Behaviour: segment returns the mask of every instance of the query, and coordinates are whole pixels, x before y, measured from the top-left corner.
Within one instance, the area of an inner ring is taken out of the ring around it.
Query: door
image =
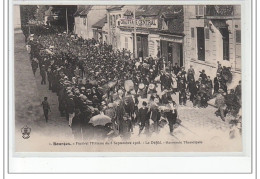
[[[144,59],[146,57],[148,57],[148,35],[137,35],[137,48],[138,54],[140,50],[142,51]]]
[[[147,57],[148,57],[148,36],[146,35],[144,36],[142,36],[142,41],[141,45],[142,45],[143,54],[144,58]]]
[[[220,31],[222,35],[223,43],[223,60],[229,60],[229,33],[228,28],[220,28]]]
[[[205,43],[204,28],[202,27],[197,27],[197,46],[198,60],[205,61]]]
[[[180,53],[180,66],[181,68],[184,64],[183,63],[183,47],[181,43],[180,45],[180,49],[179,47]]]

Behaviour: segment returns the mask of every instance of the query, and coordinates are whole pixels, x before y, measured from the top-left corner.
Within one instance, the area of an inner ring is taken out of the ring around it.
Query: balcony
[[[209,19],[228,19],[232,17],[233,17],[234,13],[234,6],[232,5],[207,5],[205,11],[205,17]]]

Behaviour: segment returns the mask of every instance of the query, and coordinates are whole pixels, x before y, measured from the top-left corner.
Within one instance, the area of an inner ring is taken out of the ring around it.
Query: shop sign
[[[178,37],[168,36],[160,36],[160,40],[168,41],[178,43],[182,43],[183,42],[182,37]]]
[[[136,19],[136,27],[145,28],[158,28],[158,19],[150,18],[143,18],[141,19]],[[122,27],[134,27],[134,19],[130,19],[122,18],[123,19],[119,19],[120,25]]]

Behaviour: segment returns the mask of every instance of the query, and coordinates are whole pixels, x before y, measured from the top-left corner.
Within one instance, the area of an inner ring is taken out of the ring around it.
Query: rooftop
[[[106,16],[93,25],[91,26],[94,28],[102,28],[107,21],[107,17]]]

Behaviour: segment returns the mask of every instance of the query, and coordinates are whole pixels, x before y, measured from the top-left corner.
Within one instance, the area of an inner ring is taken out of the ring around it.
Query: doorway
[[[204,31],[204,27],[197,27],[197,46],[198,60],[205,61],[205,40]]]
[[[228,28],[220,28],[220,31],[222,35],[223,43],[223,60],[229,60],[229,33]]]
[[[141,34],[137,34],[137,50],[138,54],[143,54],[143,58],[149,57],[148,56],[148,35]],[[141,51],[142,53],[139,52]]]

